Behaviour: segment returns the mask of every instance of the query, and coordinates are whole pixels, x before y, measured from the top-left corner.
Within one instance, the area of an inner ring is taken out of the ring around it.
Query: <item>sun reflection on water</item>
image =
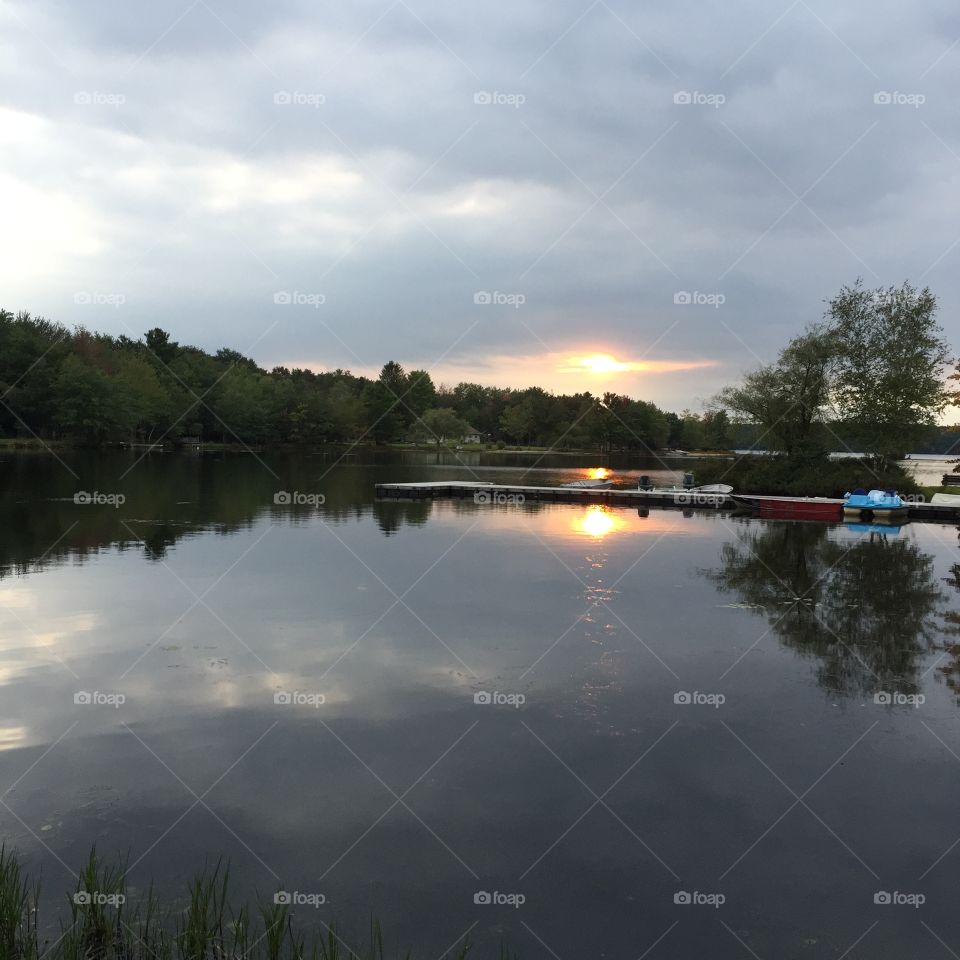
[[[600,540],[612,533],[623,529],[626,521],[620,516],[606,507],[598,505],[589,506],[583,513],[576,515],[571,525],[573,531]]]

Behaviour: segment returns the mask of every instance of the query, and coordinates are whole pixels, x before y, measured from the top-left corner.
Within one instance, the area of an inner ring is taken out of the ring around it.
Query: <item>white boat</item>
[[[721,483],[711,484],[689,487],[673,486],[668,488],[664,487],[659,487],[647,488],[638,482],[638,489],[656,493],[694,493],[718,495],[728,495],[732,493],[733,489],[731,485]]]
[[[732,486],[725,484],[712,484],[690,487],[675,486],[667,488],[662,487],[650,489],[638,484],[638,489],[643,492],[648,499],[664,502],[683,507],[707,507],[718,508],[729,506],[732,502],[730,495],[733,490]]]
[[[613,479],[581,479],[562,484],[561,487],[566,488],[589,489],[604,489],[612,487],[613,483]]]
[[[693,490],[700,493],[709,494],[722,494],[727,495],[732,493],[733,489],[731,485],[720,483],[708,484],[694,487]]]

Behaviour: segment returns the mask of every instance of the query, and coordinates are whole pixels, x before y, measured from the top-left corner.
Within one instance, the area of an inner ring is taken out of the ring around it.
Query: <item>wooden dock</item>
[[[470,499],[479,504],[515,504],[529,502],[592,504],[623,506],[645,506],[689,510],[741,509],[729,495],[700,493],[695,490],[641,490],[634,488],[585,488],[482,483],[478,481],[429,481],[412,483],[377,483],[375,489],[377,498],[385,500],[410,501],[441,499]],[[960,506],[928,503],[908,503],[908,516],[911,521],[960,524]]]
[[[426,499],[472,499],[479,504],[490,503],[514,504],[528,502],[542,502],[615,505],[622,506],[659,506],[686,509],[709,509],[732,508],[735,504],[728,495],[699,493],[695,490],[647,491],[636,489],[555,487],[495,484],[471,481],[436,481],[413,483],[381,483],[376,485],[376,498],[408,501]]]

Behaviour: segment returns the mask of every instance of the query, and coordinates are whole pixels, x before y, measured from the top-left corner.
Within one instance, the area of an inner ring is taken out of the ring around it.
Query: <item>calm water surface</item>
[[[522,957],[936,957],[959,951],[960,728],[958,724],[960,573],[956,528],[916,524],[885,535],[867,528],[758,521],[721,514],[576,507],[374,502],[373,482],[451,477],[550,483],[585,474],[573,460],[474,459],[468,466],[413,453],[372,459],[151,456],[48,457],[4,455],[0,464],[0,828],[59,904],[94,842],[102,854],[129,856],[131,882],[177,892],[205,859],[230,858],[239,895],[323,894],[323,906],[296,908],[308,925],[338,919],[348,942],[376,914],[393,942],[434,958],[468,931],[478,947],[495,949],[502,937]],[[124,494],[121,506],[74,504],[77,490]],[[274,504],[278,491],[326,497],[323,506]],[[922,905],[874,903],[880,892],[926,898]]]

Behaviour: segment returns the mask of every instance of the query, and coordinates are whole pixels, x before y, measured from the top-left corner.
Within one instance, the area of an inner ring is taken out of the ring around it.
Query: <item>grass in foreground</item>
[[[359,953],[342,941],[335,927],[321,924],[322,930],[308,933],[297,929],[289,905],[260,900],[253,911],[247,905],[233,907],[228,900],[229,869],[219,865],[198,875],[190,884],[185,899],[175,908],[164,908],[152,887],[134,906],[127,898],[124,868],[104,866],[93,849],[87,865],[78,878],[76,889],[67,896],[68,911],[64,914],[58,934],[42,934],[39,916],[40,885],[27,878],[17,857],[0,847],[0,956],[5,960],[384,960],[384,945],[379,923],[371,922],[367,945]],[[471,944],[466,940],[450,955],[457,960],[465,960]],[[501,960],[510,959],[501,949]],[[409,950],[403,960],[410,960]]]

